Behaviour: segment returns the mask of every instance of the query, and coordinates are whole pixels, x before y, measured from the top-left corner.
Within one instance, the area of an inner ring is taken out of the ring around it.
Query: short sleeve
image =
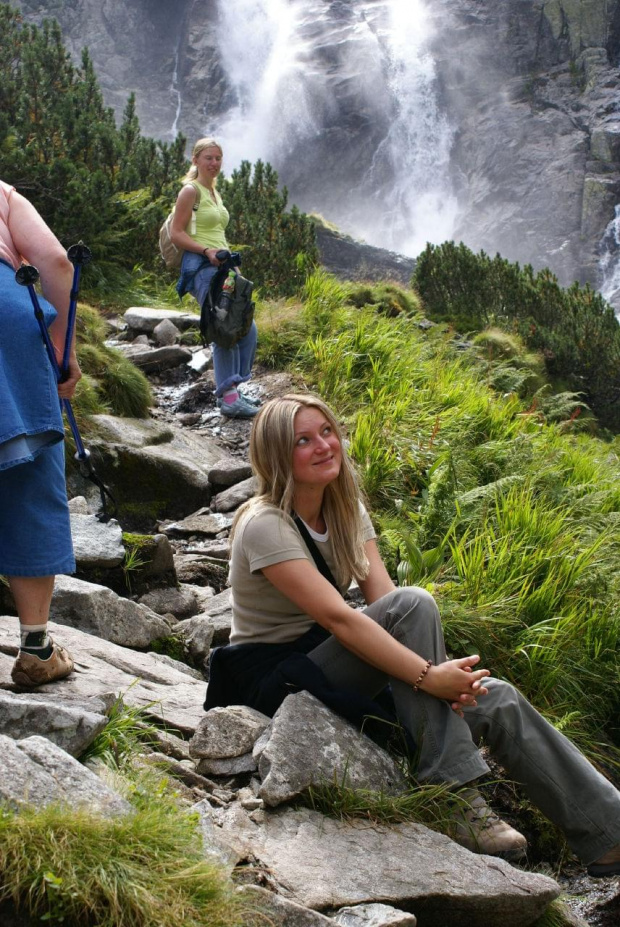
[[[360,501],[360,506],[363,525],[363,536],[364,542],[375,539],[377,536],[367,511],[363,504]]]
[[[251,572],[257,572],[268,566],[290,560],[309,559],[299,533],[291,519],[284,513],[274,508],[264,508],[249,518],[243,530],[242,545]]]

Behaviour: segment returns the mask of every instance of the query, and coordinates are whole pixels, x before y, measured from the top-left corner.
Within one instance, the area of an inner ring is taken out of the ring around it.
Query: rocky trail
[[[570,896],[575,926],[611,927],[619,922],[619,880],[595,883],[575,868],[555,878],[470,852],[422,825],[408,823],[389,828],[364,821],[337,821],[299,804],[309,784],[346,777],[356,787],[397,793],[405,787],[401,771],[389,755],[304,691],[288,697],[272,720],[244,706],[203,712],[210,649],[228,641],[232,613],[226,583],[227,539],[234,510],[254,492],[247,456],[250,422],[222,419],[215,405],[209,351],[195,346],[195,315],[134,308],[116,325],[113,342],[149,374],[158,403],[147,421],[97,416],[90,446],[99,472],[118,498],[120,522],[99,523],[94,513],[98,500],[77,475],[69,479],[78,575],[58,578],[52,606],[52,633],[73,652],[77,669],[68,679],[30,692],[17,691],[9,676],[18,643],[16,619],[5,593],[0,608],[0,799],[18,806],[25,801],[24,773],[42,801],[86,805],[103,815],[127,815],[131,808],[98,773],[97,765],[81,765],[76,759],[106,725],[110,708],[120,695],[128,706],[141,706],[159,730],[144,759],[165,769],[184,798],[199,814],[206,855],[218,859],[262,906],[275,927],[413,927],[489,925],[500,920],[505,927],[528,927],[561,891]],[[246,391],[263,401],[292,387],[290,376],[258,369]],[[33,927],[20,915],[0,910],[3,927]]]

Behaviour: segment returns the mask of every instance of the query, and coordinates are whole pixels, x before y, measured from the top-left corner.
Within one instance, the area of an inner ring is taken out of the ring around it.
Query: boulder
[[[252,753],[250,752],[240,756],[230,757],[222,759],[210,758],[205,758],[198,761],[197,768],[197,772],[204,776],[214,775],[217,776],[233,776],[256,771],[257,767],[257,762]]]
[[[213,642],[214,647],[226,644],[229,640],[232,620],[231,590],[228,588],[212,598],[208,604],[208,611],[205,613],[209,620],[214,631]]]
[[[211,709],[204,717],[190,742],[190,755],[196,758],[215,758],[220,759],[240,756],[252,751],[254,744],[270,723],[270,718],[247,706],[230,706]]]
[[[154,653],[143,653],[128,649],[73,628],[50,622],[50,631],[57,640],[69,649],[76,663],[76,669],[68,678],[36,688],[36,696],[44,695],[48,698],[80,700],[85,701],[92,697],[107,697],[109,693],[122,697],[127,706],[144,708],[147,715],[171,729],[192,735],[204,716],[203,706],[205,691],[205,682],[188,675],[189,667],[169,666]],[[18,648],[19,635],[15,618],[0,616],[0,689],[14,689],[10,676],[11,667]]]
[[[186,647],[194,663],[199,666],[203,665],[209,655],[214,635],[214,628],[208,616],[201,614],[179,622],[175,628],[175,634],[180,634],[183,638]]]
[[[171,344],[171,345],[155,348],[131,345],[123,350],[124,355],[145,373],[156,373],[179,366],[191,360],[192,355],[188,348],[180,345]]]
[[[398,794],[406,789],[406,783],[402,774],[391,757],[357,729],[308,693],[303,691],[286,698],[276,713],[268,729],[255,748],[260,776],[262,780],[259,795],[267,805],[274,806],[290,800],[304,792],[310,785],[336,781],[352,787],[390,794]]]
[[[212,505],[213,509],[217,512],[229,512],[236,509],[255,494],[257,485],[254,476],[228,488],[214,497]]]
[[[169,537],[201,536],[214,538],[222,532],[229,529],[233,519],[222,514],[214,513],[208,508],[203,508],[179,521],[160,525],[160,530]]]
[[[471,927],[472,923],[488,925],[500,922],[503,927],[530,927],[561,891],[554,879],[516,869],[499,858],[473,854],[444,836],[416,823],[399,824],[389,827],[366,821],[342,822],[308,809],[284,809],[248,814],[237,804],[215,810],[203,801],[194,807],[201,817],[205,853],[226,861],[229,867],[244,859],[256,860],[255,866],[267,871],[282,896],[310,909],[329,912],[342,907],[380,903],[413,913],[428,927]]]
[[[212,491],[211,472],[216,466],[219,470],[230,455],[219,446],[216,439],[179,427],[154,422],[100,415],[91,418],[96,434],[91,439],[90,448],[96,458],[99,475],[110,488],[118,502],[119,516],[124,524],[149,530],[157,520],[183,518],[209,504]]]
[[[98,776],[59,747],[42,737],[32,736],[19,741],[0,735],[0,799],[15,807],[31,804],[42,806],[58,802],[68,804],[71,808],[86,807],[91,813],[112,817],[132,812],[131,805],[101,780]]]
[[[51,617],[60,624],[74,627],[103,639],[126,647],[145,648],[155,639],[169,635],[171,630],[170,623],[145,606],[120,597],[109,588],[68,576],[57,576],[50,611]]]
[[[151,590],[139,598],[139,603],[160,615],[172,614],[176,618],[189,618],[201,610],[195,593],[191,587],[181,585],[177,587],[168,587]]]
[[[0,690],[0,734],[19,740],[30,735],[42,735],[73,756],[79,756],[106,725],[108,720],[105,714],[94,712],[76,703],[64,702],[60,698],[53,700],[43,698],[37,694],[16,694]]]
[[[156,343],[160,346],[167,346],[174,345],[180,339],[180,331],[170,319],[164,319],[157,324],[153,330],[153,337]]]
[[[171,310],[156,309],[147,307],[130,307],[124,314],[123,319],[130,331],[150,334],[162,321],[167,320],[173,323],[178,330],[185,331],[190,328],[199,329],[200,319],[199,315]]]
[[[125,550],[122,539],[122,531],[117,521],[113,520],[103,524],[96,516],[88,514],[71,514],[71,531],[75,556],[78,567],[112,568],[121,564],[125,555]]]

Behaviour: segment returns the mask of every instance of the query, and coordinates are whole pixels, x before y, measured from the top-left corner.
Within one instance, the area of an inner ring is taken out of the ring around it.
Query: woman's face
[[[222,152],[220,148],[216,146],[211,146],[202,149],[198,154],[193,157],[193,164],[197,167],[199,175],[206,177],[213,180],[217,177],[221,169],[222,163]]]
[[[342,450],[340,442],[329,421],[319,409],[314,407],[309,407],[298,410],[294,422],[294,442],[292,466],[294,483],[298,486],[326,486],[339,476],[342,459]]]

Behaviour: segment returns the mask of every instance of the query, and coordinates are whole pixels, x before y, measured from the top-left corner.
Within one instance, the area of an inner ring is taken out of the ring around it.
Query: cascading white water
[[[620,318],[620,205],[616,205],[615,210],[615,217],[608,225],[601,241],[601,258],[599,264],[600,277],[601,281],[600,290],[603,297],[613,305],[617,316]]]
[[[224,143],[227,170],[238,165],[242,159],[263,158],[278,167],[288,155],[300,153],[325,132],[337,108],[338,93],[351,93],[352,81],[362,109],[372,113],[381,109],[387,128],[374,150],[361,152],[357,182],[338,192],[339,217],[350,216],[348,232],[378,245],[415,256],[427,241],[438,242],[451,237],[455,223],[457,206],[448,174],[452,132],[437,103],[435,67],[429,48],[432,26],[426,0],[354,0],[345,6],[325,0],[219,0],[220,31],[227,50],[223,63],[238,103],[215,129]],[[333,215],[334,191],[321,200],[322,178],[310,174],[307,180],[316,209],[329,219]],[[332,80],[336,67],[343,80]],[[349,159],[357,154],[341,152]]]

